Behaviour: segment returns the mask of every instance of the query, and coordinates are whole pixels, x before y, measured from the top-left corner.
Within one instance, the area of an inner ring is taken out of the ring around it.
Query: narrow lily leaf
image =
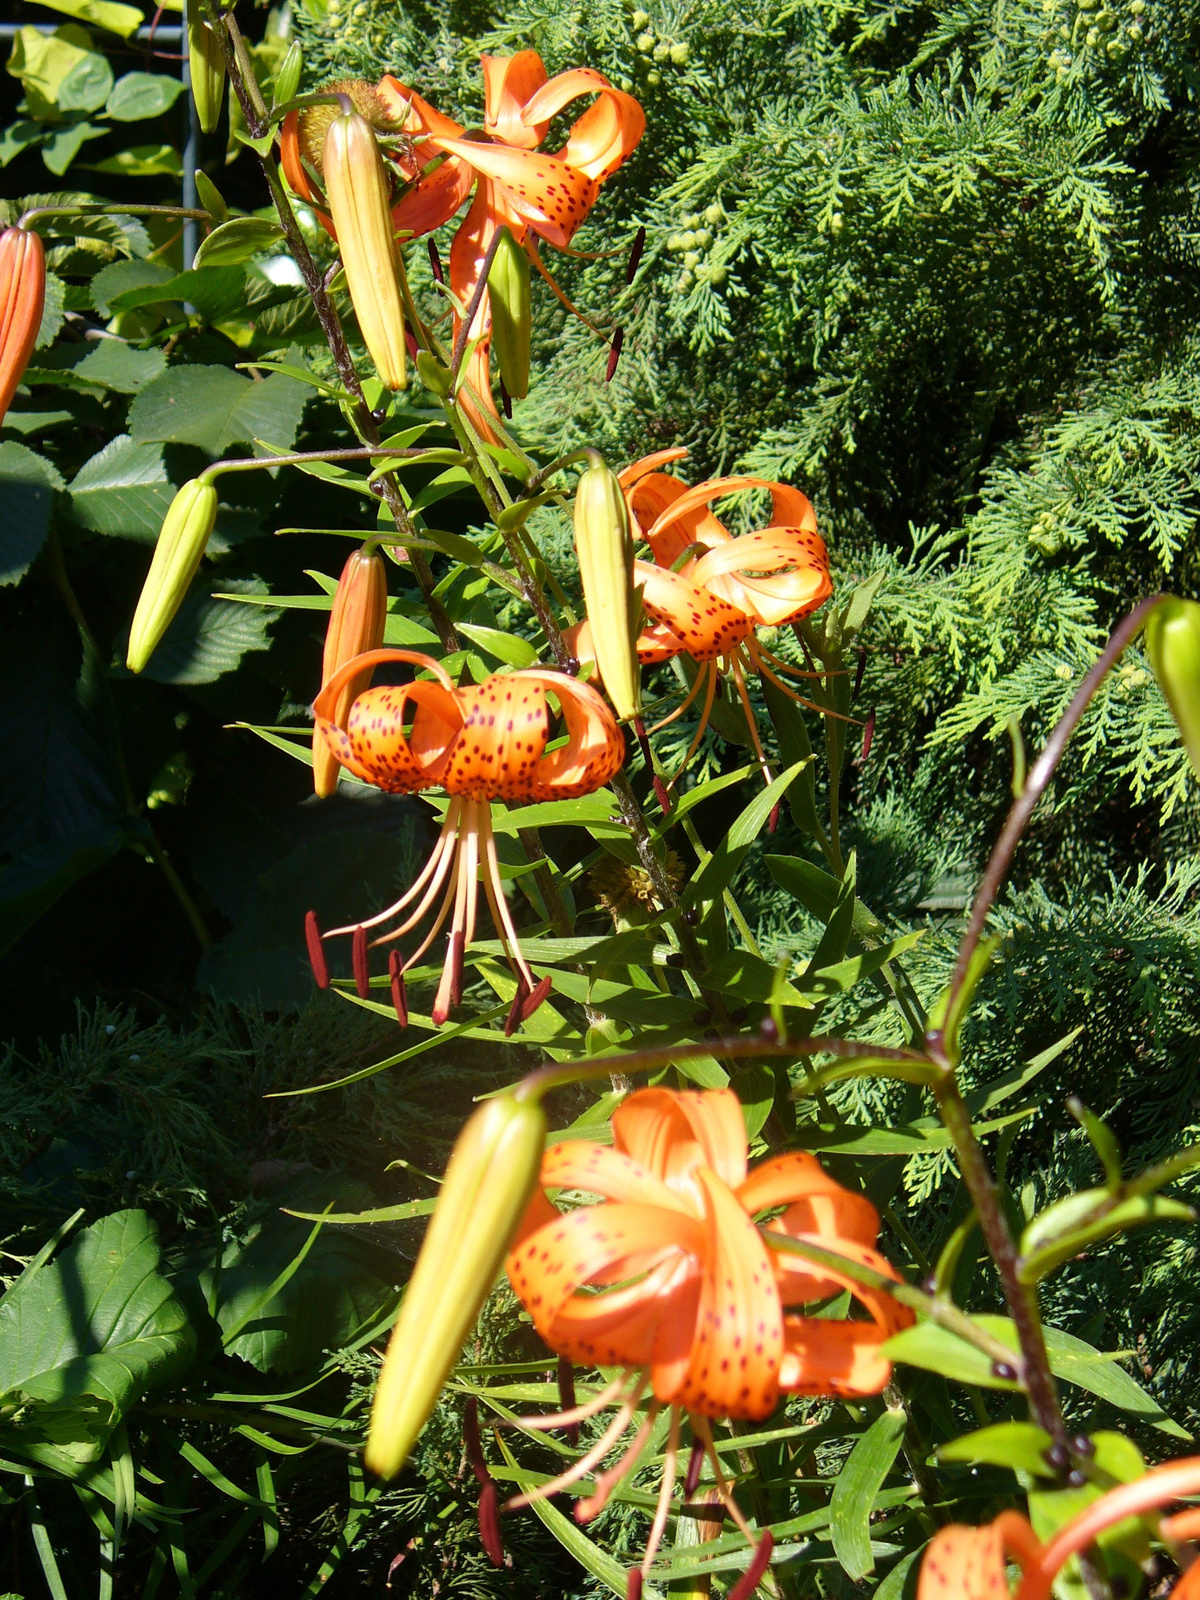
[[[835,877],[802,858],[767,854],[763,861],[776,882],[791,894],[818,920],[828,924],[837,903],[841,886]],[[879,938],[884,935],[884,927],[859,899],[854,901],[852,930],[858,937]]]
[[[414,1217],[431,1214],[436,1205],[436,1196],[355,1213],[312,1213],[284,1208],[285,1213],[298,1219],[337,1225],[362,1225],[377,1224],[410,1219]]]
[[[956,1065],[960,1057],[959,1037],[962,1024],[968,1013],[976,990],[1002,940],[999,935],[981,941],[972,954],[964,979],[956,993],[947,986],[930,1010],[928,1021],[928,1032],[941,1034],[947,1058]]]
[[[790,767],[755,797],[734,822],[723,839],[694,878],[691,890],[692,898],[698,901],[713,900],[731,883],[747,850],[765,827],[773,809],[805,768],[805,763],[799,762]]]
[[[1053,1469],[1046,1464],[1045,1453],[1052,1443],[1051,1435],[1033,1423],[1015,1420],[1000,1423],[978,1430],[938,1447],[938,1460],[1008,1467],[1035,1475],[1053,1476]]]
[[[843,1568],[852,1581],[858,1582],[874,1571],[869,1524],[876,1498],[900,1450],[906,1426],[904,1410],[886,1409],[871,1425],[855,1445],[836,1479],[830,1505],[830,1531],[835,1552]]]
[[[506,665],[519,669],[534,665],[538,658],[537,651],[531,643],[519,636],[496,629],[458,621],[455,629],[469,638],[482,649]]]
[[[1196,1213],[1191,1206],[1159,1196],[1136,1196],[1115,1204],[1109,1190],[1094,1190],[1081,1195],[1073,1195],[1046,1210],[1030,1224],[1023,1237],[1019,1275],[1023,1283],[1032,1284],[1039,1281],[1057,1266],[1073,1258],[1100,1240],[1136,1228],[1158,1223],[1196,1221]]]

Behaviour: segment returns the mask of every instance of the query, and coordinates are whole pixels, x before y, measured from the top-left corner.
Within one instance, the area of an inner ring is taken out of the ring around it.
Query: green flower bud
[[[216,485],[202,478],[191,480],[179,489],[165,517],[131,625],[127,654],[127,668],[134,673],[141,672],[169,626],[194,578],[215,523],[218,501]]]
[[[538,1180],[547,1123],[540,1105],[505,1094],[484,1102],[472,1115],[459,1135],[391,1337],[377,1388],[364,1460],[370,1470],[392,1479],[403,1468],[490,1290]]]
[[[207,134],[215,131],[220,115],[226,71],[225,60],[217,38],[205,21],[198,5],[190,8],[187,25],[189,69],[191,89],[202,131]]]
[[[500,375],[508,394],[513,398],[525,398],[529,387],[531,332],[531,295],[529,262],[524,250],[505,226],[489,271],[488,292],[492,318],[492,346],[496,354]]]
[[[299,85],[303,62],[302,53],[299,43],[293,40],[279,69],[274,86],[273,103],[275,107],[285,104],[296,96]]]
[[[1151,666],[1184,742],[1194,772],[1200,777],[1200,603],[1166,595],[1148,617],[1145,629],[1145,647]]]
[[[623,720],[635,716],[640,708],[640,672],[636,649],[637,606],[633,585],[633,541],[624,493],[615,474],[598,455],[593,455],[593,462],[581,476],[577,487],[574,509],[575,542],[596,665],[610,700]]]

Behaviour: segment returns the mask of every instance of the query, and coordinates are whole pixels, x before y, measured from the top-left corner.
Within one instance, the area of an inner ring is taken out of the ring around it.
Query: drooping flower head
[[[617,170],[641,139],[646,120],[640,104],[592,68],[576,68],[549,79],[540,55],[527,49],[510,57],[483,55],[484,105],[482,130],[468,130],[440,113],[393,76],[382,79],[377,90],[406,133],[413,137],[423,172],[392,213],[400,237],[419,237],[449,222],[474,189],[474,200],[456,233],[450,251],[449,286],[464,306],[469,305],[494,234],[506,225],[515,241],[535,254],[537,238],[565,249],[597,200],[602,183]],[[486,291],[470,333],[478,339],[466,377],[485,409],[495,415],[489,376],[490,311]],[[596,97],[570,128],[564,148],[553,154],[539,150],[553,119],[572,102],[586,96]],[[470,411],[486,440],[495,437],[477,405]],[[461,320],[456,313],[453,330],[457,338]]]
[[[538,667],[494,675],[480,685],[457,687],[439,663],[417,652],[382,648],[353,657],[325,682],[313,706],[317,728],[337,761],[362,780],[390,793],[415,793],[438,785],[451,797],[438,842],[418,878],[395,903],[362,924],[331,930],[324,938],[353,935],[356,980],[361,994],[367,993],[368,932],[405,915],[372,943],[389,945],[415,928],[443,897],[418,949],[404,962],[394,950],[390,959],[393,999],[402,1022],[407,1018],[402,977],[424,954],[449,918],[451,923],[448,951],[431,1017],[439,1026],[460,999],[464,948],[474,939],[480,878],[499,935],[519,983],[508,1028],[532,1012],[549,991],[549,979],[536,983],[522,954],[502,886],[490,808],[493,801],[525,803],[582,796],[602,787],[620,769],[625,745],[612,713],[594,689],[560,672]],[[341,692],[376,666],[401,661],[429,674],[402,685],[365,688],[346,706]],[[553,700],[560,712],[567,742],[547,752]],[[309,943],[319,983],[325,976],[314,920],[310,912]]]
[[[559,1491],[594,1469],[629,1425],[645,1392],[651,1393],[646,1416],[632,1444],[615,1466],[597,1475],[595,1492],[576,1508],[581,1521],[595,1514],[635,1460],[660,1408],[671,1407],[671,1439],[657,1518],[641,1571],[648,1575],[670,1502],[681,1421],[686,1413],[698,1445],[707,1453],[730,1514],[749,1532],[728,1491],[711,1438],[710,1418],[765,1419],[785,1394],[860,1396],[879,1393],[891,1375],[882,1343],[913,1317],[886,1293],[864,1287],[847,1273],[768,1248],[772,1233],[807,1241],[896,1280],[895,1271],[875,1249],[879,1218],[870,1202],[835,1183],[807,1151],[777,1156],[748,1172],[746,1132],[740,1105],[732,1090],[678,1092],[659,1088],[635,1092],[614,1112],[612,1147],[574,1140],[548,1149],[541,1167],[542,1188],[599,1194],[602,1203],[561,1211],[542,1192],[535,1197],[507,1261],[510,1283],[549,1347],[573,1362],[622,1370],[592,1409],[617,1400],[618,1415],[599,1443],[564,1474],[509,1506]],[[866,1310],[869,1321],[809,1316],[803,1308],[849,1290]]]
[[[756,629],[793,623],[816,610],[833,594],[828,555],[810,500],[789,485],[747,476],[721,477],[690,487],[661,467],[688,454],[680,448],[659,452],[635,462],[619,474],[636,534],[649,547],[653,560],[634,563],[634,584],[642,588],[646,625],[638,642],[638,657],[645,665],[686,654],[699,668],[685,701],[651,733],[678,719],[703,691],[701,722],[683,764],[690,759],[708,724],[720,675],[729,674],[746,716],[757,757],[765,775],[770,776],[745,682],[751,669],[792,698],[808,704],[782,679],[807,675],[770,651],[756,636]],[[734,537],[711,509],[712,503],[736,492],[758,489],[771,492],[772,518],[766,527]],[[582,660],[593,659],[589,628],[585,624],[570,635],[573,651]]]

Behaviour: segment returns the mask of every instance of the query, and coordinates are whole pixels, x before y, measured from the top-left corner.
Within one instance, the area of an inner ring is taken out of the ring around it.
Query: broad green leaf
[[[1103,1239],[1144,1226],[1169,1222],[1194,1223],[1197,1213],[1188,1205],[1158,1196],[1136,1196],[1117,1201],[1110,1190],[1097,1189],[1069,1196],[1050,1206],[1033,1219],[1021,1237],[1019,1271],[1022,1283],[1035,1284],[1049,1272]]]
[[[48,271],[45,278],[45,295],[42,317],[35,343],[35,350],[47,348],[57,336],[63,326],[66,288],[65,281],[52,271]]]
[[[139,8],[112,0],[39,0],[39,3],[83,22],[116,34],[123,38],[129,38],[146,19]]]
[[[90,289],[94,307],[103,317],[110,314],[111,300],[118,295],[131,289],[164,283],[173,276],[170,270],[155,262],[139,260],[118,261],[102,268],[91,280]]]
[[[457,621],[455,628],[485,651],[506,665],[516,668],[524,668],[534,665],[537,660],[537,651],[531,643],[518,635],[495,629]]]
[[[198,575],[161,642],[141,675],[156,682],[186,685],[209,683],[236,669],[245,653],[270,649],[269,628],[277,614],[257,608],[240,607],[212,596],[212,576],[203,572]]]
[[[148,1388],[177,1373],[193,1352],[196,1341],[185,1312],[167,1280],[158,1272],[160,1253],[155,1230],[146,1213],[132,1209],[101,1218],[35,1274],[17,1283],[0,1301],[0,1393],[6,1406],[27,1404],[30,1410],[3,1429],[10,1441],[20,1441],[23,1431],[68,1449],[82,1462],[98,1459],[114,1427]]]
[[[937,1454],[940,1460],[1007,1467],[1037,1476],[1056,1476],[1055,1471],[1046,1463],[1045,1452],[1052,1443],[1051,1435],[1033,1423],[1013,1420],[999,1423],[978,1430],[938,1447]]]
[[[29,118],[20,118],[0,131],[0,168],[6,167],[21,154],[45,142],[47,135],[46,125]]]
[[[235,443],[250,445],[255,439],[269,438],[276,446],[289,447],[294,439],[310,392],[305,386],[279,373],[257,383],[226,367],[185,365],[173,367],[139,393],[131,406],[128,421],[130,436],[137,442],[177,442],[194,444],[216,456]]]
[[[245,287],[245,272],[240,266],[198,266],[159,283],[126,290],[110,300],[113,310],[131,310],[167,302],[192,305],[200,316],[209,322],[220,321],[240,311],[243,307]],[[176,367],[175,372],[201,370]]]
[[[155,145],[143,145],[122,150],[103,160],[89,165],[88,170],[132,178],[141,177],[166,176],[178,179],[183,175],[182,159],[177,149],[169,144],[162,143]]]
[[[848,1576],[856,1583],[874,1571],[869,1525],[876,1499],[902,1445],[906,1422],[904,1411],[887,1409],[870,1426],[855,1445],[836,1479],[830,1505],[830,1531],[835,1553]]]
[[[873,1600],[908,1600],[910,1593],[914,1593],[917,1575],[913,1569],[924,1554],[924,1547],[906,1554],[891,1568],[874,1592]]]
[[[184,88],[181,79],[164,74],[135,71],[123,76],[112,88],[107,97],[106,113],[113,120],[127,122],[143,120],[158,116],[170,109]],[[98,104],[81,108],[93,111],[99,108]]]
[[[124,394],[135,394],[166,371],[167,363],[164,353],[158,349],[139,349],[119,338],[106,338],[98,341],[88,354],[72,368],[76,376],[92,384]]]
[[[78,154],[84,143],[103,136],[107,130],[100,126],[84,122],[78,122],[56,130],[43,146],[42,155],[44,166],[57,176],[62,176]]]
[[[945,1129],[935,1119],[924,1119],[918,1123],[898,1124],[892,1127],[867,1128],[860,1125],[842,1124],[837,1126],[801,1127],[797,1136],[799,1144],[810,1151],[859,1155],[908,1155],[951,1148],[951,1141]],[[1033,1114],[1035,1107],[1026,1107],[1005,1116],[973,1125],[976,1137],[985,1137]]]
[[[67,26],[45,35],[30,24],[16,30],[5,71],[20,81],[25,93],[27,109],[34,120],[40,122],[58,119],[58,93],[70,74],[97,55],[91,48],[90,36],[81,28]]]
[[[0,495],[4,513],[0,523],[0,587],[18,583],[42,549],[46,537],[55,492],[63,488],[63,480],[55,467],[42,456],[16,442],[2,442],[0,446]]]
[[[199,268],[238,265],[245,263],[254,255],[268,248],[283,237],[283,231],[278,224],[264,218],[250,216],[233,218],[217,226],[200,245],[195,258],[195,266]]]
[[[64,112],[96,112],[105,104],[113,85],[113,71],[106,58],[98,52],[89,52],[75,63],[59,84],[57,99],[59,109]]]
[[[119,435],[82,466],[69,487],[71,515],[81,525],[98,533],[152,543],[156,540],[176,489],[167,476],[161,444],[137,444],[127,435]]]

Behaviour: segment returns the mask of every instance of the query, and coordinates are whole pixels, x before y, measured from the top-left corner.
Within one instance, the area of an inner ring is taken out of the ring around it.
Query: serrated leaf
[[[46,348],[51,344],[63,326],[66,284],[55,272],[47,272],[45,279],[45,296],[42,317],[35,343],[35,350]]]
[[[127,435],[119,435],[82,466],[69,488],[71,517],[85,528],[104,534],[152,544],[157,538],[176,489],[168,479],[161,444],[137,444]]]
[[[856,1583],[874,1571],[869,1524],[876,1498],[900,1450],[906,1426],[904,1411],[887,1409],[870,1426],[855,1445],[836,1479],[830,1505],[830,1531],[835,1553],[848,1576]]]
[[[155,1228],[144,1212],[132,1209],[101,1218],[49,1263],[13,1286],[0,1302],[0,1394],[8,1405],[28,1403],[29,1411],[5,1431],[19,1441],[22,1431],[68,1448],[79,1461],[98,1459],[114,1427],[148,1388],[176,1373],[193,1352],[196,1341],[185,1311],[167,1279],[158,1272],[160,1253]]]
[[[169,144],[161,143],[156,145],[144,145],[122,150],[104,160],[88,165],[88,170],[128,177],[168,176],[177,179],[183,176],[182,159],[177,149]]]
[[[195,580],[171,624],[141,676],[162,683],[189,685],[208,683],[238,668],[245,653],[270,649],[269,627],[279,613],[237,605],[212,596],[213,576],[203,572]],[[236,587],[226,579],[228,588]]]
[[[106,112],[113,120],[124,122],[144,120],[163,114],[173,105],[184,87],[180,79],[162,74],[134,71],[125,75],[113,85],[107,97]],[[89,110],[99,109],[98,105],[82,108]]]
[[[55,467],[43,457],[18,442],[0,442],[0,494],[5,512],[0,523],[0,585],[11,585],[19,582],[41,550],[47,534],[54,493],[63,488],[63,480]]]
[[[138,260],[116,262],[103,268],[92,277],[90,284],[93,306],[103,316],[110,316],[112,298],[127,290],[163,283],[173,276],[170,270],[155,262]]]
[[[221,321],[242,308],[245,295],[245,271],[238,266],[206,266],[191,269],[157,284],[130,289],[112,297],[110,304],[114,310],[130,310],[165,303],[189,304],[208,322]]]
[[[286,448],[293,442],[310,392],[306,386],[278,373],[258,383],[226,367],[189,365],[172,368],[140,392],[130,409],[128,424],[131,437],[138,442],[175,442],[195,444],[215,456],[234,443],[250,445],[257,439],[269,439],[273,445]],[[267,453],[259,446],[254,453]]]

